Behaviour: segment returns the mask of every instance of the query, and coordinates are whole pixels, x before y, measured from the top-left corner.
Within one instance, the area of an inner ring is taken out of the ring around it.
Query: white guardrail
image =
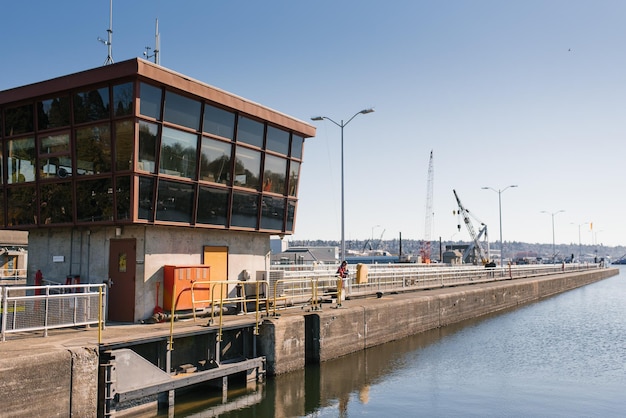
[[[45,337],[50,329],[84,326],[98,324],[102,330],[104,326],[105,298],[105,284],[78,284],[74,285],[20,286],[8,286],[0,287],[0,297],[1,341],[5,341],[7,334],[36,331],[43,331]]]

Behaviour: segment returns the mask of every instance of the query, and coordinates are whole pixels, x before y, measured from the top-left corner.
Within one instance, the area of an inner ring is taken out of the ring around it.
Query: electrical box
[[[194,309],[193,301],[196,300],[195,309],[209,307],[211,298],[210,270],[210,266],[205,265],[189,266],[184,266],[164,265],[164,280],[163,307],[165,311],[171,311],[173,304],[176,311]],[[215,297],[219,299],[219,286],[217,286]],[[192,284],[194,284],[193,289],[193,300],[192,299]]]

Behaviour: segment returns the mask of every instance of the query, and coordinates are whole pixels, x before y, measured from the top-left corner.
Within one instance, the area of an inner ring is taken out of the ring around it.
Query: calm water
[[[220,405],[220,400],[189,398],[177,402],[176,417],[359,417],[363,416],[488,417],[626,417],[626,267],[620,275],[508,312],[414,336],[267,381],[254,393],[235,387],[229,395],[232,404]]]

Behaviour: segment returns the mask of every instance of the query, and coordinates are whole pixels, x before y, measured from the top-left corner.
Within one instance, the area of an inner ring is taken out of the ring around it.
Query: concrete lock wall
[[[618,269],[603,269],[585,272],[571,273],[557,276],[490,283],[386,296],[379,299],[350,300],[340,308],[332,308],[304,314],[304,321],[287,316],[266,320],[261,327],[260,346],[261,354],[266,355],[268,374],[279,374],[299,369],[308,363],[319,363],[425,331],[519,306],[618,274]]]
[[[79,348],[77,349],[59,350],[48,352],[29,353],[4,359],[0,358],[0,392],[2,396],[2,406],[0,410],[0,417],[66,417],[70,416],[81,417],[93,417],[97,416],[98,372],[98,356],[95,349]]]

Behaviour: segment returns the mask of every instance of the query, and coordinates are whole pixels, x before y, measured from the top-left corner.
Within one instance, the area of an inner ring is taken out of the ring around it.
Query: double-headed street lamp
[[[486,186],[481,188],[491,190],[498,193],[499,209],[499,219],[500,239],[500,266],[503,267],[503,249],[502,226],[502,220],[501,199],[501,195],[506,189],[518,187],[517,185],[510,185],[502,189],[496,189]]]
[[[341,262],[345,261],[345,215],[344,172],[344,127],[357,116],[360,114],[367,114],[375,111],[371,107],[358,112],[345,122],[342,119],[339,124],[329,117],[321,116],[312,117],[311,120],[317,121],[328,120],[341,128],[341,132]]]
[[[541,213],[546,213],[551,215],[552,221],[552,244],[553,254],[552,258],[554,263],[556,255],[555,246],[555,236],[554,219],[555,215],[559,213],[565,212],[565,210],[560,210],[555,212],[541,211]]]

